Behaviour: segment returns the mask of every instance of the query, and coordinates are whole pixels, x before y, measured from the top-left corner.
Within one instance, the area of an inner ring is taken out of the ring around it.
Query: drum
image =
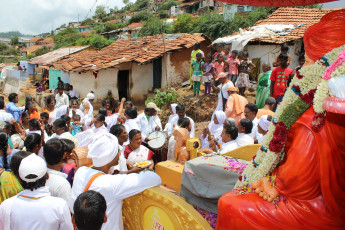
[[[75,161],[77,168],[77,169],[82,166],[92,167],[92,160],[89,158],[87,158],[88,152],[88,148],[86,147],[78,147],[73,150],[71,155],[73,160]]]
[[[165,144],[167,139],[165,133],[161,131],[155,131],[151,133],[150,133],[147,138],[151,140],[147,142],[148,146],[153,149],[158,150],[162,149],[162,148]]]

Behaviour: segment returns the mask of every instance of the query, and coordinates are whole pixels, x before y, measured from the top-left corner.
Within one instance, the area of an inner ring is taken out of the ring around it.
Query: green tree
[[[153,14],[149,12],[145,11],[141,12],[140,12],[133,15],[132,16],[130,20],[130,23],[139,22],[147,21],[153,17]]]
[[[90,25],[94,25],[95,23],[95,21],[89,18],[84,20],[80,23],[82,25],[80,26]]]
[[[19,44],[19,40],[18,36],[12,36],[10,41],[11,45],[18,45]]]
[[[177,20],[174,21],[172,31],[174,33],[191,33],[197,25],[198,24],[201,17],[198,18],[194,17],[190,14],[180,14],[179,16],[178,14]]]
[[[160,20],[158,17],[154,17],[148,20],[140,30],[138,35],[141,36],[152,36],[157,34],[170,33],[171,31],[171,26],[165,22]]]
[[[212,12],[204,15],[198,18],[196,23],[193,23],[192,26],[188,26],[190,22],[187,20],[193,20],[189,16],[185,16],[179,20],[179,17],[174,23],[173,32],[176,33],[186,32],[193,33],[203,33],[214,39],[228,35],[238,32],[239,28],[247,28],[252,26],[258,21],[265,18],[275,10],[278,9],[273,7],[260,7],[253,11],[243,14],[236,14],[233,20],[224,20],[222,16],[216,13]]]
[[[179,4],[180,2],[174,0],[170,0],[167,2],[163,3],[159,5],[158,9],[159,11],[162,10],[170,10],[172,6],[175,6]]]
[[[96,17],[100,19],[104,18],[105,16],[106,18],[106,9],[105,11],[106,7],[103,5],[97,5],[96,8],[94,17]]]
[[[127,23],[123,23],[120,22],[116,23],[107,23],[106,22],[104,31],[107,32],[114,30],[120,29],[125,27],[129,24]]]
[[[103,36],[94,34],[90,34],[85,38],[81,38],[76,41],[76,45],[82,46],[86,45],[90,45],[98,49],[101,49],[113,43],[113,41],[106,39]]]
[[[56,44],[55,49],[59,48],[63,46],[74,46],[76,42],[79,38],[82,38],[82,36],[76,29],[76,28],[69,27],[64,30],[53,36],[53,39]]]
[[[123,4],[127,5],[130,1],[128,0],[123,0]]]
[[[39,56],[44,54],[50,52],[50,51],[49,47],[45,46],[42,47],[34,52],[35,56]]]

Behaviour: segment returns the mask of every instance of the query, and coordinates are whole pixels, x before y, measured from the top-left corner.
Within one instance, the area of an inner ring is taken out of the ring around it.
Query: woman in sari
[[[226,118],[226,116],[224,112],[222,111],[216,111],[213,120],[203,131],[203,133],[200,138],[201,144],[201,148],[209,148],[209,144],[208,137],[212,135],[214,136],[214,139],[219,141],[219,144],[221,144],[221,138],[220,138],[223,128],[223,124]]]
[[[266,63],[263,63],[262,66],[263,72],[264,73],[260,74],[259,79],[257,84],[256,95],[256,104],[258,107],[258,109],[260,109],[264,107],[265,100],[269,97],[270,93],[270,76],[272,72],[271,69],[270,65]]]
[[[152,160],[154,153],[146,147],[142,145],[142,140],[141,133],[138,129],[134,129],[129,132],[129,136],[130,144],[125,146],[125,148],[124,155],[127,160],[128,163],[133,164],[143,161],[150,160]]]
[[[18,172],[20,163],[22,159],[31,154],[31,153],[23,151],[11,151],[11,155],[6,154],[1,156],[3,160],[3,164],[1,165],[0,174],[0,204],[5,200],[13,196],[14,196],[23,190],[23,189],[17,178],[19,178],[19,176]],[[2,139],[6,136],[0,134],[0,139]],[[8,166],[8,164],[9,159],[10,159],[10,163]],[[9,158],[12,154],[13,156],[14,157]],[[0,143],[1,146],[4,146],[4,145]],[[2,154],[4,150],[1,150]],[[2,147],[0,148],[3,149]],[[7,151],[8,153],[8,148]]]
[[[50,125],[54,124],[53,123],[56,119],[56,111],[55,107],[56,103],[55,97],[52,95],[51,95],[47,97],[46,102],[46,108],[40,112],[47,112],[49,115],[48,124]]]

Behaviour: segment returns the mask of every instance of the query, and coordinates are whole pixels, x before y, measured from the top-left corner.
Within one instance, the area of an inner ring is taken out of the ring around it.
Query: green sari
[[[270,93],[270,77],[272,72],[271,70],[264,73],[260,74],[259,79],[257,84],[256,95],[256,104],[259,110],[260,109],[264,107],[265,100],[269,97]]]
[[[5,200],[16,195],[20,192],[23,191],[23,188],[16,177],[13,173],[14,172],[4,171],[0,176],[0,203],[1,203]]]

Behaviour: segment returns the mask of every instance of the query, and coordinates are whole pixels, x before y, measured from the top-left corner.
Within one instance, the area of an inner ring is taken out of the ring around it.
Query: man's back
[[[0,229],[8,229],[8,222],[10,222],[10,229],[15,230],[19,230],[23,229],[28,230],[71,230],[73,229],[70,212],[67,204],[63,199],[50,196],[50,194],[47,187],[42,187],[33,191],[25,190],[20,193],[16,196],[6,200],[0,205]]]
[[[139,174],[134,173],[127,175],[102,175],[95,179],[89,189],[99,192],[103,195],[107,203],[107,212],[108,218],[107,222],[102,225],[102,230],[110,229],[109,230],[123,229],[122,214],[122,200],[126,198],[134,195],[148,188],[160,185],[161,181],[159,176],[152,172],[143,172]],[[78,195],[82,193],[87,184],[92,177],[94,175],[100,171],[85,167],[81,167],[77,172],[74,178],[70,203],[70,207],[72,207]]]

